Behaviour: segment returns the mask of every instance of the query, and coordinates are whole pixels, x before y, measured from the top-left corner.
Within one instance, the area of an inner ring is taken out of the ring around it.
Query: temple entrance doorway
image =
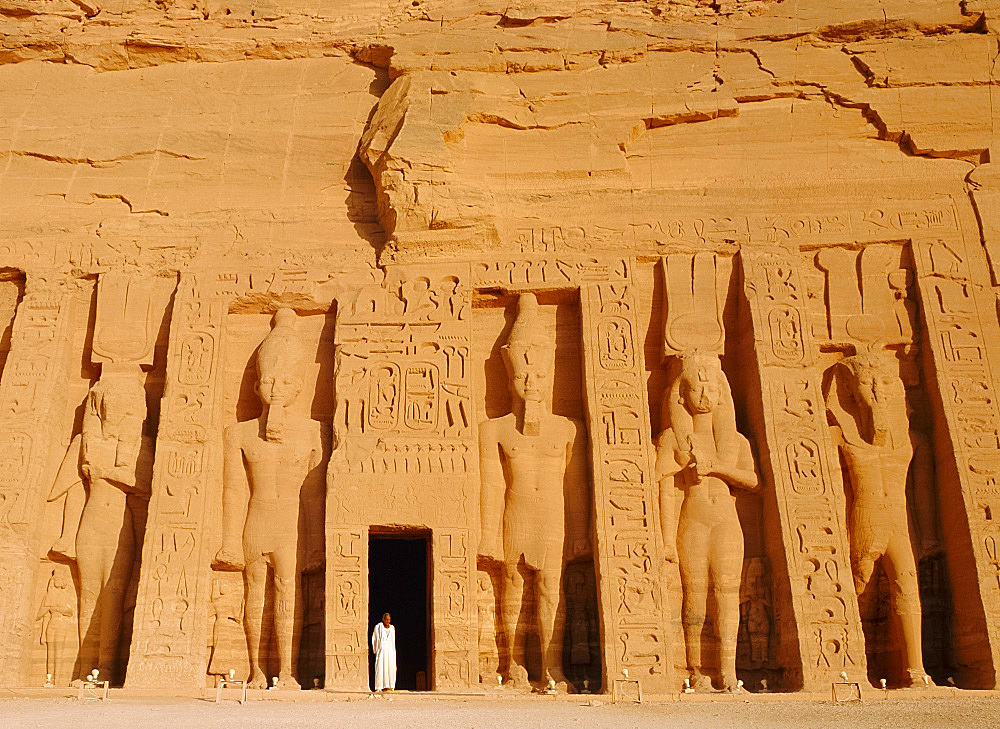
[[[392,622],[396,627],[397,674],[396,690],[428,690],[432,688],[430,684],[430,567],[429,530],[390,531],[372,527],[369,535],[368,568],[369,582],[368,641],[369,663],[369,685],[374,686],[374,655],[371,650],[371,631],[385,612],[390,613]]]

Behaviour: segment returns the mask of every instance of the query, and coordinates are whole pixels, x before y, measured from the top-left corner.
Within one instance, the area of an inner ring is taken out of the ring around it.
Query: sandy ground
[[[804,729],[816,727],[839,729],[932,729],[957,727],[961,729],[997,729],[1000,725],[1000,697],[978,697],[869,700],[862,704],[795,701],[672,702],[637,705],[590,704],[585,701],[531,699],[498,701],[396,696],[392,699],[300,703],[286,702],[249,702],[246,706],[189,699],[117,699],[106,704],[78,702],[74,699],[0,699],[0,728],[5,729],[166,729],[299,729],[349,727],[361,729],[423,727],[439,729],[501,728],[506,729],[553,729],[557,727],[648,729],[655,727],[710,729],[730,728],[753,729],[766,727]]]

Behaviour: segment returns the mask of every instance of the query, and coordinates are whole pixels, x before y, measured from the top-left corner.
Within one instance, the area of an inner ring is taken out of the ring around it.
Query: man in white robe
[[[372,648],[375,655],[375,673],[373,691],[394,690],[396,679],[395,627],[390,624],[391,618],[390,613],[384,613],[381,622],[375,625],[371,638]]]

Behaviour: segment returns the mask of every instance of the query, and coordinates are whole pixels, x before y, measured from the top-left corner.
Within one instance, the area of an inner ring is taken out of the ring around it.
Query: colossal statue
[[[533,580],[537,602],[537,624],[541,647],[543,681],[566,682],[561,664],[564,624],[562,585],[564,566],[570,560],[590,553],[590,498],[586,466],[586,433],[581,422],[551,413],[554,355],[554,346],[541,325],[536,297],[525,293],[518,298],[516,318],[502,352],[510,379],[513,413],[485,421],[480,428],[481,494],[481,532],[479,556],[502,561],[501,622],[509,653],[508,681],[515,687],[528,687],[524,642],[518,639],[517,628],[525,597],[526,579]]]
[[[105,363],[100,379],[91,387],[86,400],[81,433],[74,437],[62,461],[48,498],[50,502],[65,496],[62,533],[50,552],[54,559],[76,561],[79,578],[79,678],[85,677],[96,666],[104,677],[114,680],[125,593],[133,573],[133,561],[142,544],[149,496],[149,483],[137,477],[137,472],[144,470],[142,460],[152,455],[151,443],[143,438],[142,429],[146,413],[146,402],[141,369],[136,365],[113,366]]]
[[[245,625],[249,651],[251,688],[266,688],[268,681],[261,655],[265,656],[269,636],[263,629],[265,596],[272,574],[274,594],[274,629],[279,663],[278,688],[300,688],[294,676],[301,628],[301,574],[324,567],[323,535],[325,492],[325,464],[328,454],[328,438],[320,422],[291,413],[290,407],[301,390],[306,353],[295,331],[296,313],[284,307],[274,315],[274,326],[256,351],[256,390],[264,407],[259,418],[230,425],[224,430],[223,516],[223,543],[213,562],[214,569],[243,571],[246,585]]]
[[[910,429],[905,390],[892,355],[873,348],[843,359],[832,368],[827,379],[827,409],[831,422],[835,425],[851,491],[849,503],[848,530],[855,587],[860,602],[866,602],[876,565],[880,562],[888,577],[891,611],[898,618],[906,673],[905,685],[922,684],[925,676],[922,656],[921,611],[916,563],[910,534],[907,487],[912,462],[915,467],[909,483],[924,494],[931,493],[926,481],[933,476],[923,437]],[[936,549],[936,540],[932,528],[925,526],[920,533],[922,550],[929,553]],[[921,499],[912,498],[917,523],[924,526],[931,522],[920,510]],[[915,459],[915,451],[924,456]]]
[[[731,488],[754,490],[759,486],[749,442],[737,431],[732,394],[717,355],[693,353],[677,356],[673,361],[674,371],[663,408],[666,428],[658,436],[655,478],[659,484],[664,544],[676,544],[682,589],[682,619],[688,668],[693,688],[710,689],[710,678],[703,670],[703,632],[708,606],[708,590],[712,590],[716,612],[714,618],[720,645],[718,660],[722,688],[733,690],[737,687],[735,665],[737,635],[739,628],[739,586],[743,560],[744,540]],[[672,533],[674,489],[683,491],[683,500],[677,520],[676,534]]]

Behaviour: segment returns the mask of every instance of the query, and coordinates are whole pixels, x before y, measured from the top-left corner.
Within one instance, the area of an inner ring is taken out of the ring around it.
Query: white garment
[[[374,627],[371,640],[373,652],[375,653],[375,674],[373,691],[379,691],[387,688],[394,689],[396,680],[395,626],[391,625],[387,628],[380,622]]]

